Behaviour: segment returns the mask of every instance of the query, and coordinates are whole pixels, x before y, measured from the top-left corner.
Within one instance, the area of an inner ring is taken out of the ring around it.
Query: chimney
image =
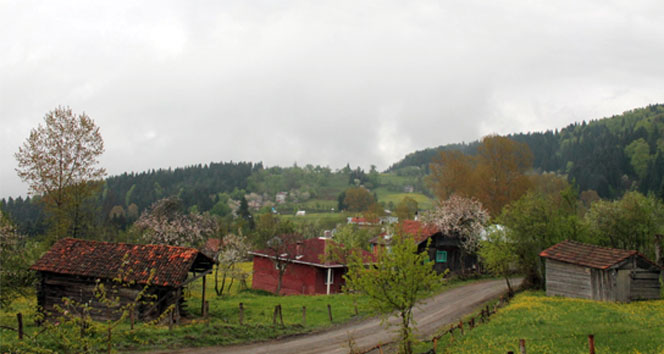
[[[301,241],[297,241],[296,246],[296,256],[301,255],[302,253],[302,246],[303,242]]]

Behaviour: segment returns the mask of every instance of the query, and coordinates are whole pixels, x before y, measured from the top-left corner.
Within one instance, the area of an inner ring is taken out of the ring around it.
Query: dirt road
[[[348,353],[348,342],[349,336],[353,337],[357,348],[368,348],[380,343],[390,342],[394,336],[394,328],[386,330],[377,318],[372,318],[364,321],[351,323],[322,332],[251,344],[221,347],[189,348],[161,353],[192,353],[196,354],[233,353],[252,354],[256,353],[285,354],[295,353],[302,354],[308,353],[317,354],[337,354]],[[431,336],[434,331],[442,326],[447,325],[472,312],[485,302],[506,292],[505,280],[493,280],[475,283],[455,288],[428,299],[414,311],[420,336]],[[520,280],[513,279],[512,283],[518,286]]]

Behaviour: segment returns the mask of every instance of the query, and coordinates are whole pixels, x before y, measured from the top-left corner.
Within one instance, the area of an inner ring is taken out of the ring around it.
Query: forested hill
[[[514,140],[528,144],[534,155],[534,167],[541,172],[555,172],[568,175],[569,181],[575,181],[580,190],[596,190],[601,197],[610,198],[616,197],[629,189],[637,189],[644,193],[652,192],[660,197],[664,196],[664,104],[657,104],[636,109],[608,118],[572,124],[560,130],[507,135]],[[459,150],[469,154],[475,154],[479,141],[466,144],[455,144],[430,148],[412,153],[390,167],[388,171],[392,172],[407,168],[421,168],[428,172],[429,164],[440,150]]]

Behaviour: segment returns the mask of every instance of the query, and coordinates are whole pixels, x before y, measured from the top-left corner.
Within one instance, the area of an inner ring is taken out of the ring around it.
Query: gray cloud
[[[396,1],[376,2],[350,1],[320,2],[292,1],[163,2],[142,3],[40,2],[19,1],[0,4],[0,104],[2,108],[0,196],[24,194],[27,187],[15,176],[13,154],[46,112],[61,104],[89,113],[101,128],[107,150],[101,160],[111,174],[216,161],[262,161],[268,165],[321,164],[337,168],[347,164],[385,168],[412,150],[449,143],[474,140],[486,134],[559,128],[572,122],[603,117],[651,103],[663,102],[664,8],[658,1],[577,2]]]

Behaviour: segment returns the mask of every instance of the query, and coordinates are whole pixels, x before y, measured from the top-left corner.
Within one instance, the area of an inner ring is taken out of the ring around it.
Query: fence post
[[[112,328],[110,327],[108,327],[107,342],[107,352],[108,354],[112,353]]]
[[[378,345],[378,349],[380,354],[384,354],[383,351],[383,350],[380,343]]]
[[[463,325],[463,321],[461,319],[458,326],[461,331],[462,336],[464,333]]]
[[[333,320],[331,306],[330,304],[327,305],[328,311],[328,316],[331,323],[333,322]]]
[[[438,338],[434,337],[433,340],[433,352],[436,353],[437,349],[437,344]]]
[[[209,313],[209,301],[207,300],[205,301],[205,305],[204,309],[205,309],[204,313],[204,317],[207,317]]]
[[[22,340],[24,335],[23,330],[23,317],[22,313],[18,312],[16,316],[17,316],[18,328],[17,327],[18,335],[18,339],[21,340]]]
[[[273,314],[273,326],[276,326],[277,322],[278,311],[279,305],[275,305],[275,306]]]
[[[135,311],[134,306],[132,306],[130,312],[130,329],[133,330],[134,330],[135,320]]]
[[[306,306],[302,306],[302,325],[305,326],[306,326]]]
[[[239,324],[242,325],[243,323],[244,311],[243,302],[239,303]]]
[[[172,309],[169,314],[169,331],[172,331],[173,327],[174,319],[174,312]]]
[[[526,354],[526,350],[525,339],[520,339],[519,342],[519,349],[521,354]]]
[[[591,354],[595,354],[595,349],[594,336],[595,335],[591,334],[588,336],[589,348],[589,353]]]
[[[354,304],[355,316],[358,316],[359,314],[357,306],[357,302],[355,299]]]
[[[278,305],[279,309],[279,316],[282,329],[284,327],[284,323],[283,318],[282,308],[281,304]]]

